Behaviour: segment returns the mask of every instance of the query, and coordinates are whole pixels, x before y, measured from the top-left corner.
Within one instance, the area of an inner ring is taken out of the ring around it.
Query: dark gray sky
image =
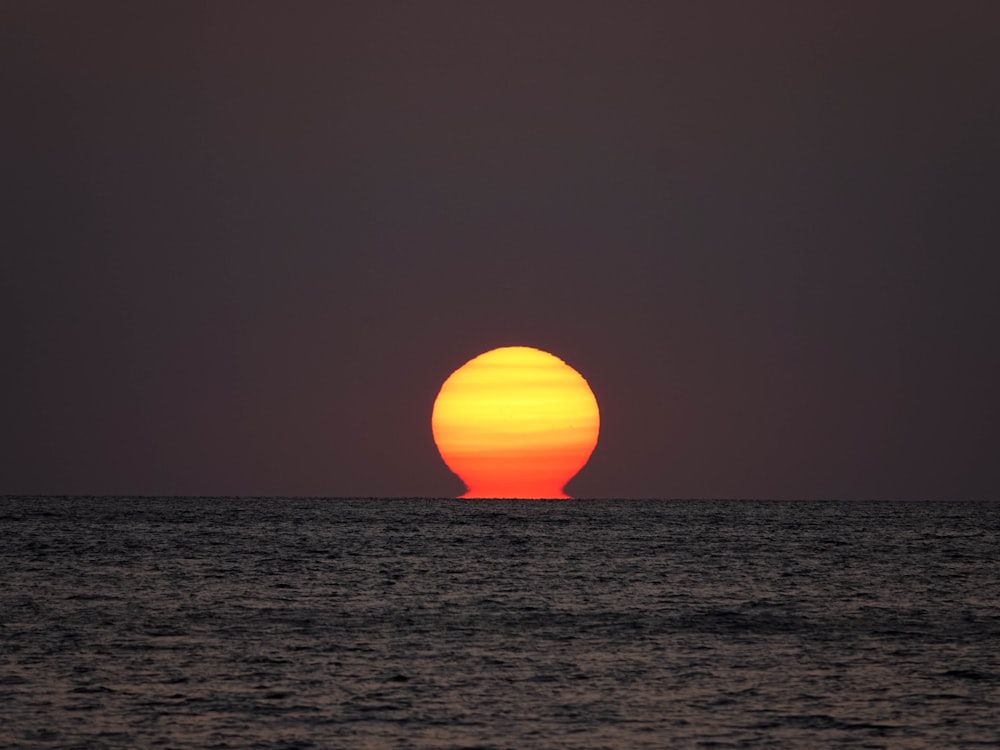
[[[2,256],[0,268],[0,493],[455,495],[463,489],[437,456],[428,425],[436,390],[452,370],[487,348],[520,343],[552,351],[586,375],[602,407],[601,444],[568,491],[579,496],[897,498],[996,498],[1000,475],[997,255],[1000,245],[1000,8],[997,2],[439,3],[88,3],[25,1],[0,5]]]

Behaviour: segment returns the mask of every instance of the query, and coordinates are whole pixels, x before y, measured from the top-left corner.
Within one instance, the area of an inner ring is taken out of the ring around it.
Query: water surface
[[[0,498],[0,747],[318,747],[553,748],[770,747],[958,748],[1000,745],[1000,504],[577,500],[564,502],[243,498]]]

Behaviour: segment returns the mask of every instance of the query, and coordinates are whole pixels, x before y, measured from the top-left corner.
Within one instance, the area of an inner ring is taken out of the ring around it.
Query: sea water
[[[1000,745],[1000,504],[956,503],[575,500],[565,502],[252,498],[7,498],[0,498],[0,747],[549,748],[774,747],[956,748]]]

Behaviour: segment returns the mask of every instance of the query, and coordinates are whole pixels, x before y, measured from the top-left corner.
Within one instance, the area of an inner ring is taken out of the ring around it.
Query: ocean
[[[201,748],[1000,748],[1000,503],[579,500],[555,502],[406,499],[0,497],[0,748],[196,747]]]

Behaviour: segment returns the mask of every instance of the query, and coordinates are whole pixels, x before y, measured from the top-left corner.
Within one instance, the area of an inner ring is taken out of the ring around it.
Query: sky
[[[0,5],[0,343],[0,493],[384,496],[455,496],[464,490],[437,455],[429,426],[434,397],[448,374],[476,355],[498,346],[530,345],[556,354],[586,377],[601,404],[601,439],[589,463],[567,487],[577,497],[996,499],[1000,480],[1000,301],[1000,3],[984,2],[419,2],[56,2],[16,0]]]

